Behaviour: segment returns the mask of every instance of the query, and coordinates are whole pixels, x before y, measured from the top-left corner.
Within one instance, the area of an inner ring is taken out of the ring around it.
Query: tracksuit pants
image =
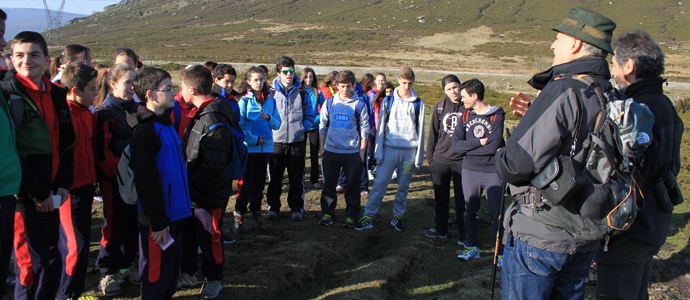
[[[15,286],[14,299],[51,299],[55,297],[60,283],[61,264],[58,246],[60,220],[58,210],[45,213],[32,210],[23,212],[15,212],[14,225],[14,246],[15,272],[17,279]]]
[[[171,299],[176,292],[178,280],[180,273],[180,267],[182,256],[182,249],[183,239],[182,235],[183,225],[187,218],[168,223],[170,236],[175,240],[167,249],[163,250],[159,244],[155,243],[151,237],[152,231],[151,227],[143,224],[139,224],[139,250],[140,254],[139,265],[139,272],[141,280],[141,299],[145,300],[154,299]]]
[[[482,192],[485,191],[489,207],[488,213],[492,221],[493,236],[495,237],[499,227],[498,219],[500,208],[502,182],[497,173],[486,173],[464,169],[462,171],[462,185],[465,198],[465,214],[464,218],[466,233],[464,242],[466,246],[477,246],[478,242],[479,223],[478,219]]]
[[[359,177],[359,191],[362,192],[369,191],[368,186],[368,181],[369,183],[368,176],[368,160],[365,156],[364,162],[360,161],[361,167],[362,165],[362,170],[361,174],[355,174],[355,176],[348,176],[344,169],[340,170],[338,181],[338,185],[344,186],[348,186],[348,178],[354,178],[356,182],[356,177]],[[369,149],[369,145],[367,145],[367,150],[365,150],[365,153],[368,153]],[[355,184],[355,188],[358,186]]]
[[[247,211],[247,206],[249,203],[249,210],[253,212],[257,212],[261,211],[261,202],[263,198],[263,191],[266,181],[266,171],[269,158],[272,153],[249,153],[248,156],[247,166],[244,174],[242,177],[242,182],[238,181],[239,196],[236,198],[235,210],[244,215]]]
[[[195,217],[193,216],[188,218],[183,219],[184,223],[182,227],[182,237],[184,241],[182,245],[182,250],[181,273],[187,274],[193,276],[198,270],[197,259],[198,249],[199,245],[197,240],[194,223],[195,223]]]
[[[121,198],[117,185],[113,176],[101,181],[101,188],[103,196],[103,204],[104,224],[102,230],[102,236],[97,263],[102,276],[115,274],[120,269],[125,269],[131,266],[138,251],[138,213],[136,205],[128,205]]]
[[[198,245],[204,258],[201,264],[201,273],[205,276],[208,281],[223,280],[223,265],[225,258],[225,254],[223,251],[223,217],[225,214],[225,205],[223,208],[207,209],[199,208],[195,208],[191,220],[186,223],[183,230],[183,238],[190,236],[196,236],[196,244],[187,244],[187,240],[185,240],[183,254],[182,273],[194,275],[198,269],[196,261]],[[191,222],[194,226],[189,226]]]
[[[287,201],[291,211],[303,213],[305,204],[304,176],[305,170],[305,155],[306,141],[287,144],[279,143],[274,143],[273,153],[270,157],[270,179],[266,195],[268,210],[278,212],[280,212],[283,175],[286,168],[288,173],[289,187]]]
[[[4,284],[7,278],[8,272],[7,272],[12,254],[13,252],[14,232],[15,210],[17,199],[14,195],[0,197],[0,284]],[[0,288],[0,299],[2,299],[5,288]]]
[[[448,164],[432,160],[429,166],[434,193],[435,207],[434,216],[435,228],[440,234],[448,234],[448,226],[450,206],[450,185],[452,180],[453,186],[456,217],[456,224],[458,228],[458,241],[465,241],[465,229],[464,218],[465,208],[464,195],[462,185],[462,163],[456,164]]]
[[[84,291],[89,252],[91,223],[91,217],[94,189],[94,185],[89,185],[70,191],[69,199],[63,203],[59,210],[60,218],[60,231],[59,248],[61,253],[62,263],[62,271],[60,285],[57,299],[62,300],[71,298],[78,299]]]
[[[322,159],[323,177],[324,184],[321,196],[321,209],[324,214],[336,215],[335,211],[337,203],[337,196],[336,187],[340,170],[342,168],[346,176],[350,178],[355,178],[362,173],[362,162],[359,152],[356,153],[342,154],[332,152],[325,150]],[[345,217],[354,219],[359,215],[361,208],[361,195],[357,188],[359,182],[350,180],[347,184],[345,190],[346,212]]]
[[[316,129],[305,133],[305,140],[309,141],[310,151],[309,155],[310,159],[310,181],[313,185],[313,183],[318,183],[320,175],[320,171],[319,160],[318,154],[320,150],[319,146],[320,144],[319,137],[319,133]]]
[[[414,170],[414,161],[416,152],[416,148],[395,148],[384,146],[383,151],[384,155],[382,160],[377,167],[377,175],[374,181],[374,185],[365,208],[364,215],[373,218],[378,211],[385,195],[394,170],[398,169],[398,180],[397,178],[398,188],[395,196],[394,203],[393,214],[397,216],[402,217],[406,209],[406,203],[409,187]]]

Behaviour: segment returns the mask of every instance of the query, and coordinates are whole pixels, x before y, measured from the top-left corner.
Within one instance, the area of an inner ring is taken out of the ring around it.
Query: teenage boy
[[[231,185],[232,180],[228,171],[229,155],[233,142],[231,127],[237,127],[235,113],[227,100],[211,96],[213,81],[211,71],[200,65],[196,65],[181,71],[181,93],[185,102],[196,107],[189,114],[189,122],[182,141],[182,148],[186,152],[190,195],[194,205],[194,227],[185,229],[194,231],[203,255],[202,271],[208,281],[201,290],[200,297],[207,299],[216,298],[222,288],[224,257],[222,235],[223,215],[232,190]]]
[[[318,223],[326,226],[333,225],[337,200],[336,186],[341,167],[348,178],[355,178],[362,174],[362,163],[365,159],[367,138],[370,130],[369,113],[364,99],[361,99],[353,89],[356,82],[354,72],[347,70],[339,73],[336,78],[338,92],[332,97],[327,100],[321,111],[321,122],[319,126],[324,185],[321,197],[321,205],[323,216]],[[354,180],[349,180],[345,190],[346,212],[344,226],[353,229],[355,220],[361,209],[361,196],[357,190],[358,181]]]
[[[0,182],[3,182],[0,186],[0,271],[0,283],[5,282],[14,240],[14,225],[15,209],[17,200],[16,196],[19,192],[22,179],[22,173],[19,155],[17,151],[16,142],[16,126],[20,124],[15,124],[11,110],[8,104],[9,95],[4,93],[4,89],[0,94],[0,153],[3,153],[3,158],[0,162]],[[0,9],[0,52],[4,51],[7,44],[4,38],[5,24],[7,17],[4,11]],[[0,78],[5,78],[10,71],[0,72]],[[0,289],[0,298],[2,298],[5,289]],[[4,79],[0,84],[4,87]]]
[[[47,77],[42,74],[43,70],[50,62],[46,41],[39,33],[26,31],[15,35],[12,46],[12,59],[16,70],[3,73],[0,85],[11,106],[10,111],[20,111],[12,115],[16,125],[17,151],[21,159],[22,175],[21,187],[19,191],[14,222],[14,252],[16,281],[14,299],[41,299],[55,297],[60,281],[61,266],[58,245],[60,220],[57,208],[69,195],[69,190],[74,180],[74,157],[72,149],[76,139],[65,91],[51,83]]]
[[[182,226],[186,218],[191,216],[191,204],[188,187],[188,181],[184,157],[180,145],[180,140],[170,120],[165,114],[165,110],[174,107],[174,91],[170,74],[162,69],[154,68],[145,68],[140,71],[133,83],[135,91],[143,102],[128,111],[127,122],[133,129],[133,137],[130,146],[131,155],[130,166],[138,196],[140,253],[139,270],[141,281],[141,299],[171,299],[176,290],[181,260]]]
[[[291,211],[293,221],[302,221],[305,202],[304,179],[306,148],[306,141],[303,134],[314,124],[316,113],[311,101],[307,98],[307,94],[302,88],[301,81],[295,74],[295,63],[292,58],[284,56],[279,58],[276,64],[276,71],[279,77],[274,80],[272,94],[276,104],[276,108],[280,115],[281,125],[277,130],[273,130],[274,149],[269,162],[270,168],[270,180],[266,195],[268,206],[268,211],[265,218],[271,220],[277,218],[281,205],[280,197],[282,192],[283,175],[287,167],[289,186],[287,201]]]
[[[480,257],[478,247],[478,235],[479,229],[478,214],[480,206],[482,192],[486,192],[486,198],[489,205],[489,215],[492,220],[493,237],[498,229],[498,216],[500,212],[500,205],[502,182],[498,175],[494,166],[494,157],[498,149],[505,146],[503,134],[505,111],[499,106],[492,106],[483,102],[485,89],[483,83],[474,78],[462,83],[461,88],[462,102],[467,110],[462,119],[462,126],[456,126],[452,139],[452,147],[455,152],[465,157],[462,166],[462,187],[465,198],[465,240],[461,243],[465,248],[463,252],[456,257],[460,260],[467,260]]]
[[[394,171],[398,169],[398,188],[395,198],[393,216],[390,223],[396,230],[401,231],[405,230],[402,218],[406,208],[406,203],[409,186],[414,169],[419,169],[423,162],[424,154],[424,103],[417,95],[416,91],[412,87],[416,76],[410,67],[404,67],[397,78],[399,85],[392,94],[382,100],[379,118],[379,128],[377,134],[375,148],[375,158],[378,163],[378,171],[371,194],[365,208],[364,216],[360,220],[356,229],[361,230],[373,227],[373,220],[382,202]]]
[[[68,104],[71,112],[77,139],[73,148],[74,154],[74,182],[71,187],[69,197],[60,208],[60,240],[59,244],[62,257],[62,274],[57,299],[77,299],[83,294],[87,270],[90,242],[92,203],[95,189],[94,185],[97,179],[93,146],[93,124],[95,120],[93,113],[89,109],[97,93],[96,80],[98,73],[94,68],[82,63],[71,63],[66,66],[62,74],[61,82],[67,93]]]
[[[464,214],[465,210],[464,197],[462,186],[462,168],[463,156],[453,151],[452,146],[452,137],[458,125],[462,123],[462,118],[467,111],[461,100],[461,81],[454,75],[447,75],[442,80],[442,88],[447,96],[437,104],[432,111],[431,127],[428,134],[426,157],[430,171],[434,194],[435,209],[434,214],[434,227],[423,231],[427,237],[438,238],[446,238],[448,233],[448,226],[450,206],[450,184],[453,183],[456,218],[456,223],[458,230],[458,242],[462,243],[465,239]]]
[[[212,70],[214,82],[211,95],[214,97],[219,97],[228,100],[236,114],[236,119],[239,120],[239,112],[238,99],[235,98],[240,94],[234,90],[234,87],[237,75],[235,68],[228,64],[220,64]]]

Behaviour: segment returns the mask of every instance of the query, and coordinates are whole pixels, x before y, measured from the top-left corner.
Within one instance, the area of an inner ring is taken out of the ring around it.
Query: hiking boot
[[[295,221],[302,221],[303,219],[303,214],[300,212],[293,212],[292,215],[292,220]]]
[[[368,198],[369,196],[369,192],[367,191],[362,191],[361,193],[361,197]]]
[[[193,275],[191,275],[184,273],[180,273],[177,286],[179,288],[185,289],[194,287],[198,285],[199,283],[198,279]]]
[[[461,254],[457,255],[457,259],[460,260],[466,261],[473,258],[480,258],[480,254],[478,248],[476,247],[466,247],[464,251]]]
[[[343,227],[351,229],[354,229],[355,227],[355,222],[353,218],[346,218],[343,224]]]
[[[328,226],[332,225],[334,221],[333,222],[333,217],[329,214],[324,214],[322,218],[319,220],[319,224],[321,225]]]
[[[228,234],[224,232],[222,234],[222,239],[224,244],[231,244],[235,242],[236,241],[233,237]]]
[[[233,212],[234,220],[234,233],[237,234],[242,235],[246,232],[245,231],[243,227],[243,215],[237,211],[235,211]]]
[[[104,296],[114,296],[119,295],[123,293],[119,283],[117,274],[113,274],[111,275],[107,275],[101,279],[99,285],[99,289],[103,292]]]
[[[209,281],[201,288],[199,296],[203,299],[213,299],[217,297],[219,293],[222,289],[222,283],[219,279],[215,281]]]
[[[394,216],[391,221],[390,224],[395,227],[395,229],[401,232],[403,232],[405,231],[405,227],[403,223],[402,217],[398,216]]]
[[[279,212],[269,210],[266,215],[265,218],[265,219],[269,220],[273,220],[277,218],[279,214],[277,213]]]
[[[261,213],[259,212],[255,212],[252,217],[252,221],[250,225],[250,227],[260,233],[264,233],[265,231],[264,226],[263,228],[261,217]]]
[[[337,185],[336,187],[336,191],[337,193],[341,193],[341,194],[345,192],[345,186],[341,185]]]
[[[447,238],[447,234],[442,234],[435,229],[436,228],[432,228],[424,231],[425,236],[433,238]]]
[[[120,270],[119,279],[120,283],[124,282],[128,282],[134,284],[140,284],[141,282],[138,270],[135,270],[133,266],[129,267],[130,268]]]
[[[322,189],[321,183],[320,185],[317,181],[316,183],[313,183],[312,185],[314,189]]]
[[[497,258],[497,267],[500,268],[502,267],[503,259],[503,255],[499,255]]]
[[[357,230],[361,230],[373,228],[373,220],[371,217],[367,216],[363,216],[358,222],[356,227],[354,228]]]

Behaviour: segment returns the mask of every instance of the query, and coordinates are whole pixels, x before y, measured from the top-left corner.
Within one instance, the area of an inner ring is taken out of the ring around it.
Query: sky
[[[120,2],[120,0],[65,0],[65,4],[64,11],[74,13],[89,15],[96,11],[102,11],[105,6],[115,4]],[[42,0],[2,0],[1,7],[10,8],[36,8],[43,9],[44,5]],[[61,0],[47,0],[48,7],[53,10],[57,10],[61,4]]]

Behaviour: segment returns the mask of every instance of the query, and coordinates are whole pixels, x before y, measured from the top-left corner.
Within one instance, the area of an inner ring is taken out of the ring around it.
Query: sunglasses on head
[[[289,69],[287,70],[281,70],[281,72],[285,75],[291,74],[295,74],[295,69]]]

